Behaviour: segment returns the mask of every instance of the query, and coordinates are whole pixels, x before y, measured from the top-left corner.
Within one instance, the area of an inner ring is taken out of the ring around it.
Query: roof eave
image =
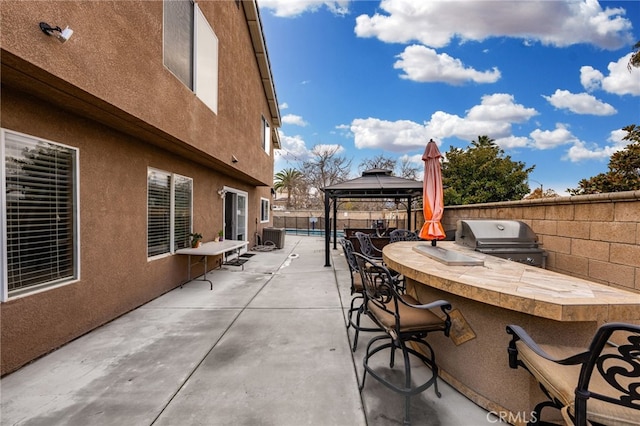
[[[261,22],[260,15],[256,0],[243,0],[242,3],[258,65],[263,86],[270,111],[272,127],[272,138],[273,144],[276,149],[281,149],[281,146],[278,129],[281,125],[281,119],[273,77]]]

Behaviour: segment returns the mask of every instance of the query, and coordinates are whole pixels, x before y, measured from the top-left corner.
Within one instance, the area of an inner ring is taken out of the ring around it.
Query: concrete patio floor
[[[362,357],[367,341],[376,333],[362,333],[356,353],[350,351],[353,332],[345,329],[345,314],[350,302],[348,268],[341,250],[331,250],[332,267],[324,267],[324,238],[286,235],[284,248],[271,251],[250,251],[254,256],[243,267],[227,266],[206,275],[213,281],[213,290],[203,281],[192,281],[103,326],[0,380],[1,402],[0,425],[172,425],[319,425],[370,426],[402,424],[403,399],[369,377],[361,395],[357,387],[362,371]],[[413,425],[464,426],[496,424],[499,420],[439,380],[441,398],[436,397],[432,388],[413,398],[411,416]],[[415,364],[413,371],[418,379],[431,371]]]

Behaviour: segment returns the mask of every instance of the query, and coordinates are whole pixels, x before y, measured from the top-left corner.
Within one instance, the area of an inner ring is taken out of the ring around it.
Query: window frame
[[[170,16],[165,3],[174,3],[178,0],[163,0],[163,64],[174,76],[194,93],[214,114],[218,114],[219,90],[219,39],[197,3],[192,0],[179,0],[185,3],[189,2],[191,7],[191,15],[186,30],[191,37],[187,46],[190,50],[188,59],[182,58],[172,58],[167,64],[167,57],[173,57],[170,47],[184,49],[186,42],[180,45],[180,41],[185,41],[178,37],[167,36],[177,34],[185,35],[179,32],[182,28],[172,31],[172,27],[168,23],[179,22],[179,18],[184,16]],[[185,81],[187,72],[190,70],[189,81]],[[188,71],[184,68],[188,66]],[[168,45],[177,42],[177,44]]]
[[[0,301],[4,302],[11,299],[25,296],[80,281],[81,274],[80,261],[81,257],[80,230],[80,190],[79,186],[80,166],[80,153],[78,148],[43,138],[0,127],[0,185],[2,189],[0,196],[0,236],[2,243],[0,250],[0,257],[2,285],[0,289]],[[7,135],[12,135],[17,138],[26,139],[36,144],[42,143],[68,150],[72,157],[70,161],[71,165],[70,199],[71,205],[69,209],[71,214],[69,230],[72,250],[71,261],[71,274],[68,276],[16,289],[9,291],[8,280],[8,234],[7,211],[6,148],[6,141]]]
[[[268,223],[270,219],[270,200],[267,198],[262,197],[260,198],[261,214],[260,219],[260,223]]]
[[[188,221],[189,225],[189,233],[193,233],[193,197],[194,191],[193,178],[179,174],[170,172],[157,168],[148,166],[147,169],[147,224],[146,228],[147,236],[147,257],[148,261],[168,256],[173,254],[179,249],[188,247],[188,245],[183,246],[176,241],[177,227],[176,206],[177,202],[176,198],[177,194],[176,187],[177,185],[176,180],[183,180],[190,183],[189,217]],[[169,216],[168,243],[168,249],[162,252],[150,254],[150,221],[151,207],[149,203],[150,199],[150,179],[153,172],[169,178],[168,198],[169,202],[168,212]]]
[[[271,133],[270,124],[268,120],[263,116],[261,116],[262,120],[262,140],[263,148],[267,154],[267,155],[271,155]]]

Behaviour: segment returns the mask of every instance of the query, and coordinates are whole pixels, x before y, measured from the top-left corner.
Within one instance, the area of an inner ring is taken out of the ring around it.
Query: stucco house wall
[[[246,238],[252,246],[263,228],[272,222],[261,222],[261,198],[270,200],[273,177],[273,151],[278,145],[279,112],[255,1],[200,1],[196,2],[219,41],[218,110],[213,112],[163,65],[163,2],[146,0],[114,1],[87,1],[0,2],[2,83],[0,127],[79,149],[79,280],[9,298],[0,304],[1,352],[1,375],[7,374],[36,358],[178,286],[187,276],[187,257],[171,254],[151,259],[147,257],[147,174],[150,167],[193,178],[193,231],[202,233],[206,242],[214,239],[224,222],[223,200],[217,191],[225,186],[246,193],[248,202]],[[42,21],[61,26],[69,25],[75,33],[64,45],[43,33],[37,24]],[[273,143],[268,153],[263,147],[263,118],[269,121]],[[215,266],[217,259],[210,259],[209,266]]]

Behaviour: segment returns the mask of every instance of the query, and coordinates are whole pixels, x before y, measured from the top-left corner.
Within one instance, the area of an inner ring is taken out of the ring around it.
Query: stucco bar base
[[[481,259],[484,264],[464,266],[447,265],[416,252],[414,248],[421,243],[400,242],[386,245],[383,250],[384,259],[388,266],[406,276],[408,289],[422,304],[439,299],[446,299],[453,305],[451,337],[430,336],[438,363],[453,386],[483,407],[516,424],[529,421],[531,409],[544,398],[533,378],[523,369],[509,369],[507,349],[510,338],[505,329],[508,324],[519,324],[539,343],[557,344],[586,348],[590,342],[598,326],[605,322],[618,321],[638,321],[640,317],[640,294],[479,253],[451,242],[438,243],[443,250]]]
[[[572,346],[588,346],[597,328],[596,322],[562,322],[541,318],[475,301],[440,290],[432,288],[408,279],[408,292],[422,302],[444,299],[449,301],[455,310],[460,312],[476,337],[456,346],[454,340],[437,334],[428,337],[435,351],[442,378],[478,405],[488,410],[504,416],[513,423],[526,423],[533,407],[545,398],[528,372],[520,368],[516,370],[509,368],[508,361],[507,348],[510,337],[505,330],[507,324],[518,324],[528,331],[538,343],[561,343]],[[452,333],[461,325],[454,322]]]

